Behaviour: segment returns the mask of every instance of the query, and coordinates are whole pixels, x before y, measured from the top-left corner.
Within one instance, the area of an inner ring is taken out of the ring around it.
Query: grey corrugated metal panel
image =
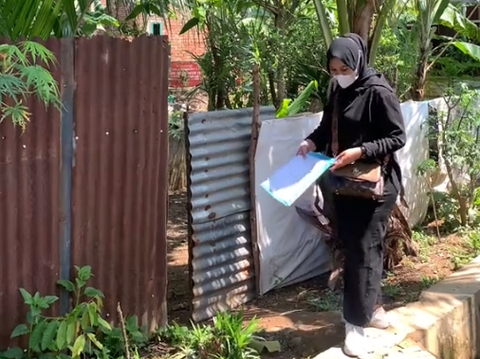
[[[95,276],[91,283],[105,293],[105,312],[113,319],[117,319],[116,310],[117,301],[121,303],[124,315],[135,315],[151,329],[166,323],[166,289],[167,281],[166,236],[168,149],[168,125],[167,102],[168,81],[167,70],[168,42],[166,36],[141,37],[131,42],[102,36],[89,39],[77,39],[75,57],[76,99],[74,119],[75,123],[76,148],[73,190],[73,265],[91,265]]]
[[[249,188],[249,180],[248,149],[250,144],[252,116],[253,110],[249,109],[215,111],[189,115],[187,122],[188,130],[189,149],[191,158],[190,186],[193,223],[202,223],[209,220],[220,218],[250,209]],[[275,110],[273,106],[261,107],[260,114],[261,120],[270,119],[275,116]]]
[[[200,224],[193,225],[193,241],[194,245],[191,252],[193,256],[192,268],[193,272],[192,278],[193,286],[193,308],[192,317],[194,321],[201,321],[209,318],[219,311],[230,309],[254,299],[256,295],[251,244],[249,210],[216,220]]]
[[[9,334],[17,324],[25,323],[26,308],[18,288],[24,288],[30,292],[38,291],[43,295],[59,295],[55,284],[58,277],[60,262],[60,247],[59,226],[60,218],[58,209],[59,195],[58,191],[60,179],[59,171],[60,151],[60,112],[53,107],[46,109],[44,104],[31,99],[27,104],[31,113],[31,119],[24,134],[19,128],[14,128],[8,118],[0,124],[0,284],[0,349],[12,344]],[[60,63],[60,41],[51,39],[44,44],[55,54]],[[52,69],[54,78],[59,82],[61,77],[59,63]],[[57,314],[58,306],[50,313]]]
[[[187,146],[189,157],[188,175],[189,199],[189,264],[193,296],[192,303],[192,318],[196,321],[208,319],[218,311],[235,307],[256,298],[254,265],[250,229],[250,187],[248,149],[250,145],[253,108],[238,110],[230,110],[192,114],[186,120]],[[260,108],[260,120],[272,119],[275,115],[275,110],[273,106]]]

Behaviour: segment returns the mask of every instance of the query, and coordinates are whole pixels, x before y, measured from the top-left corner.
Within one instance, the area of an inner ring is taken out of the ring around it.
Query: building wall
[[[201,72],[199,67],[195,60],[195,56],[202,56],[205,52],[204,36],[197,31],[191,30],[184,34],[180,35],[180,32],[188,18],[184,18],[179,14],[177,14],[177,19],[171,19],[166,22],[159,17],[153,16],[148,20],[147,31],[151,32],[153,23],[161,23],[163,34],[168,35],[170,43],[171,59],[171,75],[170,87],[176,88],[187,87],[194,87],[201,83]]]
[[[156,23],[160,23],[162,32],[160,35],[167,35],[170,43],[171,64],[170,71],[170,88],[195,87],[201,83],[201,72],[199,67],[195,60],[195,56],[199,56],[205,54],[205,49],[204,36],[193,29],[182,35],[179,34],[184,24],[188,21],[189,17],[177,13],[177,19],[170,19],[166,21],[162,18],[157,16],[151,16],[147,21],[146,31],[152,35],[152,25]],[[124,19],[128,15],[126,9],[120,7],[113,15],[120,19]],[[102,4],[105,6],[106,0],[102,0]]]

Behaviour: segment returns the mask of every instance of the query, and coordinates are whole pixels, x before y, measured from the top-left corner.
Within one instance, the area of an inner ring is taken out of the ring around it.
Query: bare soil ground
[[[241,308],[247,320],[255,317],[260,320],[261,335],[268,340],[278,340],[282,347],[282,353],[265,354],[265,358],[287,359],[298,358],[308,358],[343,340],[343,327],[340,322],[340,295],[333,293],[326,288],[326,278],[319,277],[290,287],[275,290]],[[419,257],[405,258],[399,266],[385,277],[383,291],[385,304],[388,309],[404,305],[409,302],[416,301],[421,291],[450,274],[469,259],[468,254],[469,248],[464,237],[452,235],[438,239],[423,232],[415,232],[416,238],[421,248]],[[170,194],[168,229],[168,278],[169,282],[168,303],[169,322],[175,321],[180,324],[187,324],[189,317],[190,292],[188,278],[188,255],[187,232],[186,197],[184,193]]]
[[[167,297],[169,322],[188,323],[189,315],[190,295],[190,291],[188,279],[188,263],[187,220],[186,193],[173,193],[169,195],[169,208],[167,228],[167,250],[168,270],[167,274],[168,282],[168,293]]]

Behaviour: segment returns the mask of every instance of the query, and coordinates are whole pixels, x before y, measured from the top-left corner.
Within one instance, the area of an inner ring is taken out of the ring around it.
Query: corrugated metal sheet
[[[152,329],[158,325],[166,323],[166,237],[168,138],[168,116],[167,112],[168,78],[167,68],[168,54],[168,37],[141,37],[132,42],[106,37],[95,37],[91,39],[78,39],[75,55],[76,82],[75,127],[75,160],[73,190],[73,265],[91,265],[95,276],[93,284],[104,292],[106,297],[106,311],[111,318],[116,319],[115,307],[118,300],[125,314],[135,314]]]
[[[0,124],[0,236],[1,240],[0,253],[0,347],[3,348],[9,344],[10,333],[17,324],[25,322],[26,309],[18,289],[22,287],[31,292],[39,291],[42,295],[59,293],[55,285],[58,276],[60,263],[59,211],[58,209],[59,197],[58,191],[60,179],[59,175],[60,139],[60,114],[54,107],[46,110],[44,104],[31,100],[28,105],[33,115],[26,131],[22,134],[20,129],[13,127],[10,121],[6,120]],[[46,43],[60,62],[60,41],[51,40]],[[56,80],[60,80],[60,66],[58,63],[53,74]]]
[[[189,229],[189,238],[190,256],[189,262],[193,292],[192,307],[192,318],[196,321],[208,319],[218,311],[235,307],[252,299],[256,296],[250,228],[250,194],[248,152],[251,134],[252,109],[242,109],[192,114],[187,119],[187,149],[189,156],[189,204],[190,208]],[[273,107],[262,107],[260,114],[262,120],[274,117],[275,111]]]

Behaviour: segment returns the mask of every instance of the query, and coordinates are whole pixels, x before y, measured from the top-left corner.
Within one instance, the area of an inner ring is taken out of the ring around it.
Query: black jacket
[[[325,108],[321,124],[306,138],[311,140],[316,145],[317,151],[332,157],[331,145],[332,141],[332,121],[333,101],[338,98],[337,108],[338,114],[338,136],[339,152],[350,148],[363,146],[365,150],[365,156],[367,160],[382,160],[388,155],[392,155],[404,146],[406,141],[405,127],[399,101],[394,92],[381,74],[375,74],[366,78],[359,84],[353,88],[342,89],[338,87],[334,89]],[[392,179],[397,189],[401,190],[401,170],[394,156],[393,155],[385,168],[386,179]]]

